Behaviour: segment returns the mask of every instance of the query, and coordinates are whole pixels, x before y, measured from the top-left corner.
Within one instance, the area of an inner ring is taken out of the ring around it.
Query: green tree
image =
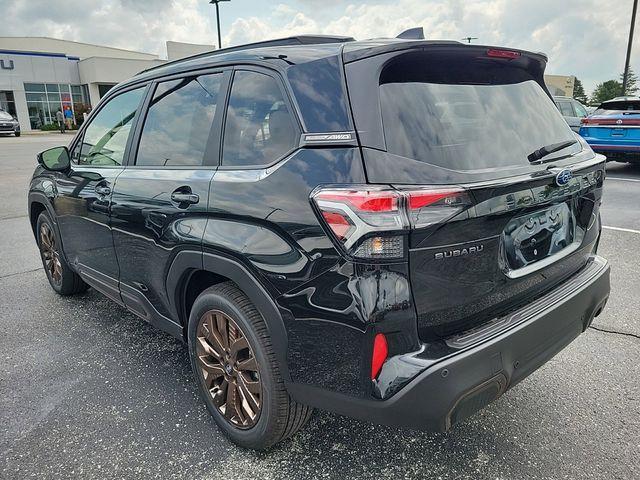
[[[581,82],[577,77],[575,80],[573,94],[573,98],[586,105],[588,102],[588,98],[584,90],[584,88]]]
[[[615,97],[620,96],[622,89],[621,83],[616,80],[608,80],[597,85],[592,95],[591,100],[591,104],[598,105],[603,102],[611,99]]]
[[[627,95],[631,96],[638,92],[639,89],[637,85],[638,78],[631,67],[629,67],[628,78],[626,88],[626,92],[622,92],[622,87],[624,72],[620,75],[621,95]]]

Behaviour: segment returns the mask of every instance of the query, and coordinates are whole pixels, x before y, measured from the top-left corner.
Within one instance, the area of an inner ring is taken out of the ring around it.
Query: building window
[[[89,110],[89,102],[87,89],[85,85],[54,84],[50,83],[44,84],[26,83],[24,84],[30,123],[32,129],[41,129],[52,125],[57,127],[56,118],[56,113],[59,109],[64,115],[68,127],[80,125],[83,121],[83,114]]]
[[[0,91],[0,110],[4,110],[14,117],[17,117],[17,114],[15,106],[14,95],[12,91]]]

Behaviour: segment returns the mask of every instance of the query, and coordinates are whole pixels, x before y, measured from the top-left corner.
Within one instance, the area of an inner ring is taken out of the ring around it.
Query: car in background
[[[608,160],[614,160],[624,162],[640,162],[640,97],[632,97],[628,96],[615,98],[602,103],[593,114],[586,118],[582,119],[582,125],[579,132],[595,152],[605,154]]]
[[[0,133],[13,133],[17,137],[19,137],[21,132],[20,129],[20,125],[17,119],[7,112],[3,110],[0,110]]]
[[[580,129],[582,119],[588,116],[588,112],[586,107],[578,101],[571,97],[563,96],[554,96],[553,99],[560,112],[573,131],[578,132]]]

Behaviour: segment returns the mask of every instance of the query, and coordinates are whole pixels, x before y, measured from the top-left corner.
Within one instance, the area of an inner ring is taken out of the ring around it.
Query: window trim
[[[121,95],[137,89],[143,89],[142,97],[135,115],[132,121],[132,128],[126,144],[121,165],[82,165],[76,162],[71,158],[71,164],[73,168],[88,168],[111,169],[122,169],[128,161],[134,135],[140,116],[143,107],[147,99],[149,92],[150,82],[145,82],[131,85],[113,92],[112,94],[103,97],[87,119],[82,125],[78,132],[70,144],[69,151],[73,152],[78,145],[78,143],[83,141],[84,135],[86,130],[92,123],[95,118],[102,110],[112,100]]]
[[[232,171],[245,170],[263,170],[272,167],[291,155],[301,148],[302,142],[301,143],[303,129],[298,112],[294,105],[290,94],[285,85],[284,80],[280,74],[274,70],[262,67],[246,65],[237,65],[233,67],[233,74],[230,80],[224,106],[224,117],[220,134],[219,151],[219,163],[218,170]],[[239,71],[247,71],[266,75],[273,78],[280,90],[288,110],[292,116],[297,132],[298,141],[293,147],[271,162],[271,163],[240,166],[228,165],[223,165],[223,148],[229,102],[235,73]]]
[[[140,170],[153,170],[157,169],[170,170],[207,170],[216,169],[220,163],[222,118],[224,111],[220,105],[226,105],[230,84],[232,69],[228,67],[211,67],[207,68],[176,73],[151,80],[149,84],[148,92],[140,108],[141,115],[133,133],[131,147],[123,167]],[[222,74],[222,80],[219,95],[223,100],[222,104],[217,104],[215,114],[209,131],[209,135],[203,157],[203,163],[199,165],[135,165],[139,148],[141,136],[158,84],[170,81],[213,74]]]

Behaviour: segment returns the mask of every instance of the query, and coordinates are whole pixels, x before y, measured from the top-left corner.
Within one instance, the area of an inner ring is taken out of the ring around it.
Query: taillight
[[[407,231],[411,228],[423,228],[445,221],[458,213],[469,204],[469,197],[462,188],[426,188],[401,190],[386,186],[358,186],[319,188],[310,196],[318,209],[323,223],[332,233],[335,239],[348,255],[358,258],[381,260],[403,258],[405,254],[405,239]]]

